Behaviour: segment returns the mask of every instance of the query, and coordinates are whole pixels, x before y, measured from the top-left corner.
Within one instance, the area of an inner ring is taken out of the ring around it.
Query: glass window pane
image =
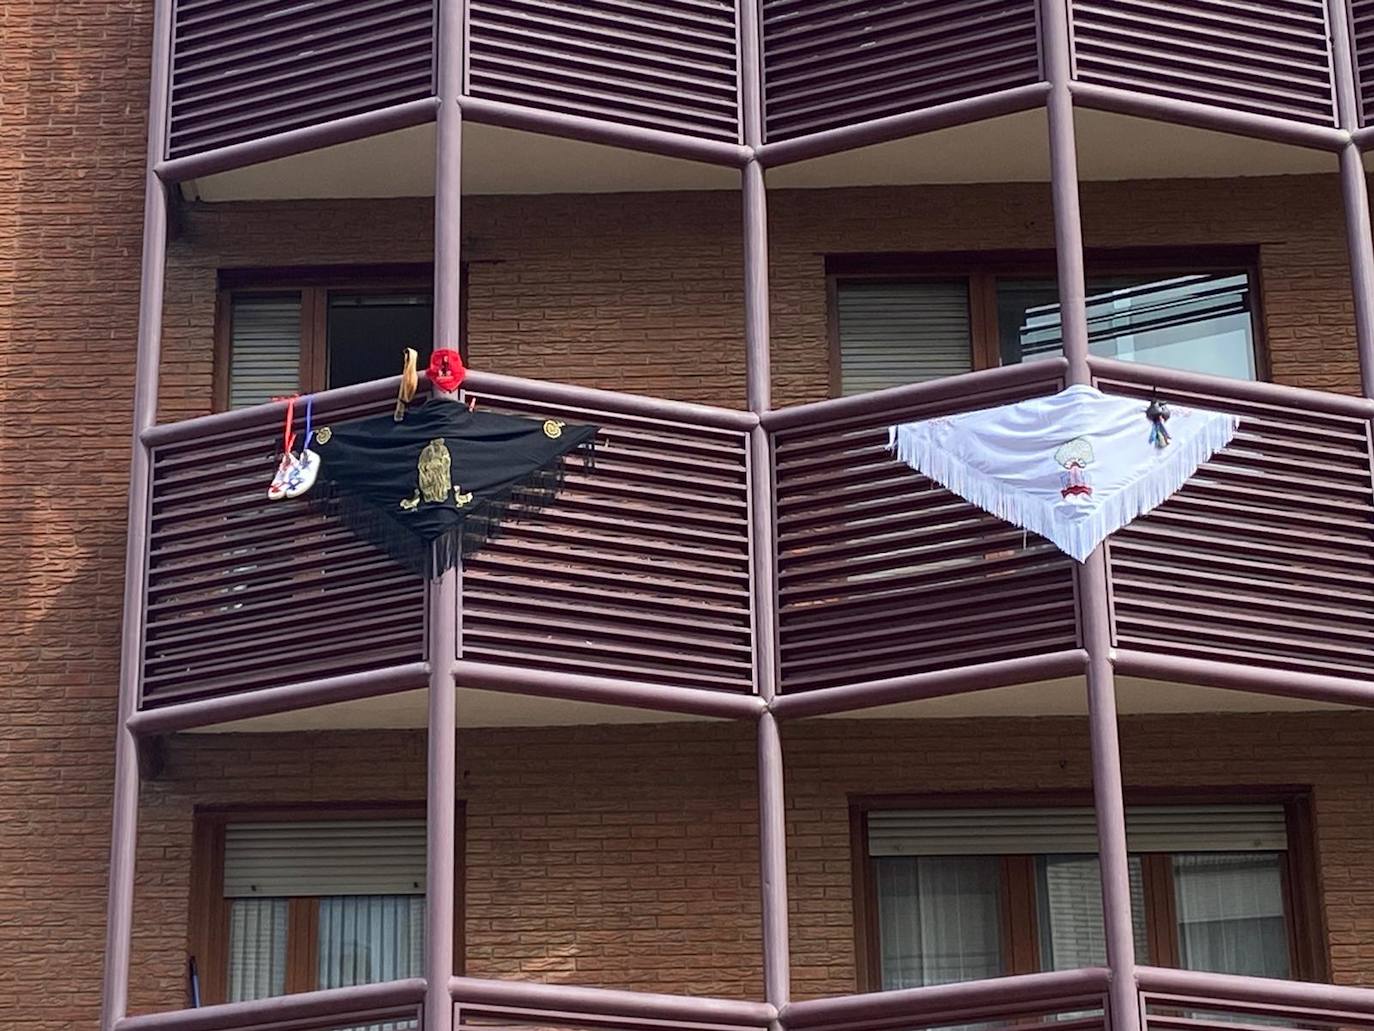
[[[1043,970],[1061,970],[1106,964],[1106,953],[1100,873],[1097,856],[1084,855],[1046,855],[1037,858],[1037,919],[1040,936],[1040,965]],[[1148,942],[1145,915],[1143,874],[1140,857],[1129,858],[1129,870],[1136,959],[1142,963],[1148,962]]]
[[[1256,378],[1252,317],[1253,293],[1248,275],[1244,270],[1101,277],[1089,277],[1087,307],[1090,350],[1096,355],[1190,371],[1246,379]],[[1000,348],[1004,365],[1063,353],[1057,287],[1051,279],[998,280],[997,297]]]
[[[423,976],[424,896],[336,896],[321,898],[319,902],[319,927],[318,988],[325,989]]]
[[[938,378],[972,370],[968,288],[967,280],[938,281],[840,282],[837,286],[837,323],[841,368],[842,393],[846,395]]]
[[[276,996],[284,993],[287,963],[288,900],[283,898],[246,899],[231,899],[229,913],[228,1001],[235,1002]]]
[[[997,857],[904,857],[883,857],[875,860],[883,989],[896,989],[954,982],[996,976],[1004,972],[1000,914],[1001,862]]]
[[[1282,978],[1290,977],[1289,944],[1284,912],[1281,858],[1280,853],[1184,853],[1173,857],[1173,868],[1181,966],[1193,970]]]
[[[331,292],[329,296],[327,335],[328,364],[327,385],[334,388],[397,375],[401,370],[403,350],[408,347],[418,351],[421,370],[427,364],[432,347],[432,300],[428,294],[348,294]]]

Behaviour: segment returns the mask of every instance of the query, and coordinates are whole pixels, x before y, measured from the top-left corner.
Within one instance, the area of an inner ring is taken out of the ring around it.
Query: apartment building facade
[[[14,273],[6,306],[7,575],[20,587],[7,664],[2,1012],[23,1026],[327,1031],[366,1026],[872,1029],[1034,1024],[1127,1030],[1284,1023],[1310,1029],[1374,1025],[1374,825],[1370,670],[1374,667],[1374,269],[1364,156],[1374,24],[1361,0],[900,2],[134,0],[8,11],[6,87],[18,129],[4,214]],[[477,409],[599,426],[595,468],[572,458],[557,501],[517,517],[457,570],[425,583],[309,501],[267,502],[289,395],[309,396],[316,428],[391,410],[402,348],[461,347]],[[889,456],[887,426],[1051,394],[1088,381],[1111,393],[1236,412],[1241,433],[1174,497],[1080,563],[953,496]]]

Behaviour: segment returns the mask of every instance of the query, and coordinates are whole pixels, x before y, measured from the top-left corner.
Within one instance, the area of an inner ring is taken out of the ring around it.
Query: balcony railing
[[[467,662],[564,673],[586,673],[644,683],[743,692],[753,691],[747,430],[756,420],[742,413],[595,392],[570,395],[545,383],[473,374],[477,403],[485,410],[531,414],[599,425],[594,471],[573,457],[557,505],[514,514],[462,571],[461,658]],[[145,707],[411,666],[425,658],[425,584],[307,500],[268,502],[265,493],[279,447],[283,407],[278,403],[156,428],[147,438],[152,450],[152,494],[142,698]],[[394,380],[316,395],[313,414],[317,427],[384,412],[394,403]]]
[[[157,428],[153,434],[149,544],[145,567],[148,595],[144,626],[143,705],[154,705],[352,674],[422,661],[424,654],[425,589],[422,580],[309,504],[267,501],[266,491],[280,446],[283,406],[266,406]],[[384,412],[395,388],[380,386],[321,394],[314,405],[317,425]]]
[[[1157,968],[1143,966],[1136,971],[1141,1003],[1142,1031],[1224,1031],[1279,1027],[1304,1031],[1368,1031],[1374,1027],[1374,990]]]
[[[887,448],[887,428],[896,423],[982,408],[1054,393],[1062,386],[1063,362],[1044,362],[917,388],[902,388],[780,412],[773,422],[776,471],[781,686],[784,693],[885,679],[894,676],[1052,652],[1077,646],[1072,562],[1053,546],[965,502],[894,459]]]
[[[569,458],[565,489],[554,506],[515,514],[461,573],[459,672],[476,685],[555,692],[566,678],[737,695],[753,694],[757,641],[750,511],[751,414],[474,373],[473,394],[483,408],[599,425],[595,468]],[[1046,542],[969,505],[894,459],[885,448],[888,425],[1054,393],[1063,382],[1064,362],[1054,359],[781,410],[763,416],[774,459],[778,648],[782,694],[796,695],[961,669],[1001,666],[1003,683],[1074,672],[1079,638],[1075,564]],[[1123,655],[1359,679],[1374,673],[1374,485],[1368,401],[1093,359],[1096,380],[1106,391],[1235,411],[1243,418],[1238,438],[1163,506],[1111,537],[1107,548],[1114,644]],[[308,501],[267,502],[283,406],[271,405],[156,428],[145,436],[153,457],[141,698],[145,708],[335,679],[359,680],[359,693],[424,684],[425,585]],[[388,381],[317,395],[316,425],[387,410],[396,385]]]
[[[645,403],[608,394],[599,406],[567,401],[543,384],[507,379],[502,386],[475,390],[481,408],[600,425],[594,469],[582,469],[574,458],[557,504],[511,521],[466,564],[462,576],[461,659],[563,673],[584,673],[655,684],[746,692],[753,690],[747,435],[744,428],[753,418],[739,413],[680,405]]]
[[[405,1031],[421,1027],[425,984],[421,978],[345,987],[221,1005],[129,1017],[117,1022],[116,1031],[363,1031]]]
[[[649,1031],[757,1031],[776,1023],[789,1031],[913,1031],[968,1026],[1065,1031],[1105,1031],[1110,972],[1101,966],[908,989],[812,999],[789,1003],[778,1010],[766,1003],[696,996],[690,997],[566,985],[453,977],[448,988],[455,1007],[455,1027],[493,1031],[526,1031],[530,1029],[604,1031],[628,1027]],[[1227,1031],[1279,1027],[1309,1031],[1374,1030],[1374,990],[1141,966],[1135,970],[1143,1031]],[[116,1031],[342,1031],[353,1028],[401,1029],[418,1026],[426,983],[419,978],[123,1018]]]
[[[268,12],[230,0],[182,0],[171,25],[169,120],[164,156],[182,174],[194,175],[264,159],[257,142],[278,156],[433,119],[440,47],[461,48],[463,117],[521,128],[587,136],[731,164],[747,157],[740,144],[762,142],[779,162],[898,136],[914,125],[938,127],[1035,107],[1045,98],[1047,39],[1037,0],[910,0],[903,4],[837,6],[789,0],[591,0],[573,5],[531,0],[373,0],[345,5],[295,4]],[[1340,77],[1349,75],[1357,98],[1349,120],[1366,124],[1374,90],[1374,21],[1369,0],[1199,0],[1186,4],[1106,0],[1068,0],[1073,81],[1078,102],[1118,111],[1229,127],[1332,149],[1339,146],[1337,96]],[[439,39],[442,3],[460,4],[466,39]],[[747,140],[743,114],[758,105],[762,141]],[[1331,39],[1348,37],[1354,55],[1347,61]]]
[[[1158,509],[1112,536],[1107,542],[1116,644],[1122,649],[1363,678],[1374,672],[1374,484],[1371,480],[1371,428],[1365,403],[1338,396],[1278,391],[1267,385],[1212,380],[1204,387],[1193,377],[1136,364],[1095,360],[1097,385],[1108,392],[1146,398],[1158,387],[1170,401],[1239,414],[1242,423],[1236,439]]]

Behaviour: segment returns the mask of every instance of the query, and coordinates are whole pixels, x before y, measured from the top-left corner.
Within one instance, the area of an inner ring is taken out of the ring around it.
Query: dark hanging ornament
[[[584,468],[590,460],[598,427],[471,410],[459,401],[432,398],[408,405],[401,423],[388,414],[315,431],[320,461],[319,481],[312,496],[358,535],[374,543],[409,568],[430,577],[454,565],[460,554],[470,554],[489,538],[508,515],[550,503],[561,489],[567,456],[580,452]]]
[[[1167,403],[1159,399],[1157,393],[1151,400],[1146,411],[1147,417],[1151,424],[1149,442],[1156,447],[1161,449],[1168,446],[1171,441],[1166,425],[1167,421],[1170,417],[1170,411]]]

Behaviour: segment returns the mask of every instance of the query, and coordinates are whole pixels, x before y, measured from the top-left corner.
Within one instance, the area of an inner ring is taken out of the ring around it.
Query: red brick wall
[[[496,371],[736,406],[744,405],[739,200],[730,193],[467,198],[464,208],[464,244],[470,260],[469,333],[473,364]],[[1085,184],[1083,199],[1085,234],[1090,247],[1260,244],[1262,297],[1273,378],[1284,383],[1354,392],[1358,377],[1340,201],[1335,177],[1297,176],[1219,181],[1198,180]],[[828,391],[824,253],[1052,248],[1048,187],[1044,183],[778,192],[771,196],[771,282],[776,404],[818,399]],[[184,236],[173,245],[169,286],[163,419],[206,411],[210,393],[215,274],[217,267],[428,260],[432,251],[429,201],[194,204],[183,213]]]
[[[471,731],[460,735],[460,793],[467,803],[467,969],[469,974],[756,998],[761,992],[754,749],[747,726],[674,723],[653,726]],[[794,994],[803,997],[855,990],[848,799],[859,794],[1088,788],[1090,763],[1084,720],[1048,717],[1035,719],[818,721],[785,727]],[[174,1006],[181,998],[192,806],[196,804],[415,799],[423,796],[424,735],[397,731],[184,738],[172,742],[167,774],[145,790],[137,914],[135,1000],[139,1009]],[[1140,786],[1313,785],[1334,979],[1345,984],[1374,982],[1374,819],[1368,758],[1374,739],[1374,714],[1129,717],[1122,731],[1126,783]]]
[[[94,1026],[99,1001],[119,630],[141,224],[150,3],[140,0],[8,0],[0,6],[0,409],[5,421],[0,437],[0,650],[0,1026],[38,1029]],[[72,371],[84,373],[81,406],[73,406]]]

